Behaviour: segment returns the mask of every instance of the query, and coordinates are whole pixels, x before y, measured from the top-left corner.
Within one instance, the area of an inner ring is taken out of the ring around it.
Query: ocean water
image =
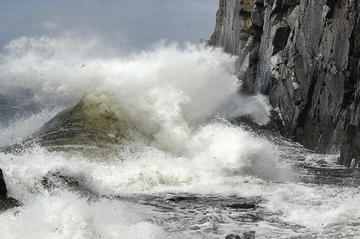
[[[359,174],[357,169],[346,169],[336,165],[337,155],[318,155],[269,131],[259,131],[241,123],[232,123],[231,119],[241,116],[249,116],[260,125],[268,123],[271,108],[265,96],[246,96],[239,93],[241,83],[236,76],[236,58],[220,50],[197,45],[160,44],[152,49],[125,55],[101,42],[66,38],[24,38],[16,39],[7,45],[0,57],[0,145],[3,150],[0,154],[0,167],[3,171],[10,196],[19,200],[24,205],[0,213],[1,238],[130,238],[224,238],[228,235],[252,234],[257,238],[360,238],[360,213]],[[13,151],[11,145],[20,145],[27,142],[21,150]]]

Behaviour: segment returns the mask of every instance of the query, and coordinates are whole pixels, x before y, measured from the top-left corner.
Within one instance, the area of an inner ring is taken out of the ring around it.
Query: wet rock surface
[[[0,170],[0,212],[3,211],[16,207],[21,206],[21,203],[17,200],[11,197],[8,197],[7,193],[7,189],[5,181],[3,175],[1,168]]]
[[[307,147],[319,153],[330,153],[341,152],[339,162],[343,165],[357,167],[360,159],[360,125],[359,121],[360,111],[359,61],[360,53],[360,3],[354,0],[346,1],[308,0],[304,1],[294,0],[220,0],[215,30],[208,44],[223,47],[225,51],[239,56],[238,67],[240,73],[239,77],[243,82],[244,90],[248,93],[260,92],[269,96],[272,106],[279,109],[287,134]]]
[[[227,207],[235,209],[252,209],[256,208],[256,204],[252,203],[233,203],[235,204],[231,204],[227,206]]]
[[[92,200],[95,200],[99,198],[99,195],[91,190],[82,183],[81,177],[76,177],[68,175],[59,171],[54,171],[56,172],[50,172],[42,178],[41,183],[44,188],[50,192],[51,192],[55,191],[59,189],[63,189],[78,193],[79,194],[84,197],[87,197]]]
[[[225,239],[240,239],[242,238],[238,235],[232,234],[230,234],[226,236]]]
[[[6,198],[7,196],[7,190],[5,182],[3,176],[2,170],[0,168],[0,198]]]
[[[244,232],[242,235],[242,236],[235,234],[230,234],[225,237],[225,239],[255,239],[255,231],[251,231],[247,232]]]

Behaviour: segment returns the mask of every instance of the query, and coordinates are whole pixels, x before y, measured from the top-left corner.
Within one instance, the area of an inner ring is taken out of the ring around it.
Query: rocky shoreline
[[[353,0],[344,2],[335,0],[220,0],[215,30],[209,42],[210,45],[223,47],[226,52],[239,56],[238,64],[239,78],[243,81],[244,91],[251,94],[259,92],[268,96],[273,107],[278,109],[286,130],[286,134],[307,147],[321,153],[340,153],[339,163],[346,166],[357,167],[360,159],[360,124],[359,120],[360,112],[359,60],[360,56],[360,2]]]

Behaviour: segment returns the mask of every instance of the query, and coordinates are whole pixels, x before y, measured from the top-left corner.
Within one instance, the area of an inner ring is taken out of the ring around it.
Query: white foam
[[[62,192],[57,195],[42,195],[34,196],[28,200],[20,211],[14,214],[17,209],[0,214],[0,222],[2,226],[1,238],[11,239],[30,238],[28,239],[49,238],[74,238],[78,239],[105,238],[110,238],[152,239],[168,238],[163,229],[146,221],[149,214],[154,217],[154,213],[144,206],[140,207],[129,203],[123,203],[113,200],[102,200],[92,203],[88,203],[86,198],[80,198],[72,193]]]
[[[291,179],[292,175],[286,164],[279,162],[277,148],[269,142],[214,117],[218,113],[233,117],[251,114],[261,124],[267,123],[269,107],[264,98],[260,96],[251,99],[237,96],[238,82],[234,68],[235,59],[218,49],[190,45],[182,49],[176,45],[164,46],[127,57],[106,57],[93,54],[99,43],[85,43],[79,40],[40,38],[21,38],[10,43],[0,61],[0,94],[19,88],[28,88],[34,95],[34,100],[46,110],[52,107],[74,104],[86,94],[82,102],[87,106],[89,118],[101,114],[110,114],[115,116],[129,135],[114,153],[113,158],[102,158],[96,155],[87,158],[75,152],[50,152],[42,148],[35,148],[17,155],[0,154],[0,167],[4,172],[10,195],[22,201],[24,205],[16,215],[11,211],[0,214],[1,235],[7,238],[23,238],[25,234],[31,238],[153,238],[163,238],[167,236],[163,229],[146,221],[149,216],[147,208],[106,200],[90,203],[74,194],[65,192],[50,195],[41,185],[42,178],[49,172],[59,171],[76,178],[87,188],[102,195],[118,195],[130,193],[187,192],[193,193],[250,196],[261,196],[265,198],[264,207],[287,222],[300,224],[315,231],[325,230],[330,225],[353,222],[359,219],[359,205],[358,190],[349,188],[339,189],[334,186],[323,187],[290,183],[275,183],[276,178]],[[39,127],[50,114],[46,114],[18,121],[0,134],[0,144],[12,143],[17,138],[23,138]],[[314,217],[320,219],[314,223]]]
[[[271,211],[282,213],[282,218],[286,221],[302,225],[316,232],[325,233],[334,233],[333,231],[336,227],[334,236],[337,237],[342,236],[351,231],[359,235],[360,231],[357,225],[360,217],[360,213],[358,209],[360,200],[359,191],[357,188],[343,188],[336,186],[302,185],[288,184],[281,187],[277,187],[271,195],[268,195],[269,200],[266,205]]]
[[[1,56],[0,72],[1,94],[8,94],[19,88],[29,89],[34,96],[32,100],[47,112],[52,107],[61,107],[76,103],[86,94],[83,100],[89,117],[95,117],[100,114],[110,114],[116,117],[121,124],[120,128],[130,135],[114,154],[114,158],[85,157],[74,153],[51,153],[41,148],[35,148],[18,155],[0,154],[0,167],[4,172],[10,195],[25,203],[18,214],[12,215],[13,210],[0,215],[0,221],[4,226],[4,236],[11,238],[21,238],[25,235],[31,235],[35,238],[90,238],[162,238],[166,235],[161,228],[146,222],[146,214],[138,213],[138,209],[107,200],[89,204],[74,194],[63,192],[50,196],[41,185],[42,178],[49,172],[59,171],[77,178],[81,184],[99,194],[114,195],[143,192],[148,193],[173,191],[194,192],[229,192],[233,181],[240,185],[259,169],[276,162],[276,153],[270,144],[226,123],[215,121],[211,123],[212,118],[237,97],[239,82],[235,75],[235,58],[218,49],[189,45],[184,48],[173,45],[168,46],[160,45],[156,49],[124,57],[103,57],[93,53],[98,43],[78,40],[41,38],[21,38],[10,43],[5,54]],[[45,113],[20,120],[2,132],[1,144],[13,143],[16,138],[22,139],[36,130],[50,114]]]
[[[178,192],[196,193],[201,194],[236,195],[245,197],[260,196],[264,198],[263,206],[283,221],[304,226],[311,232],[328,234],[336,225],[347,225],[338,230],[338,235],[346,232],[348,228],[356,234],[359,215],[359,190],[355,188],[342,188],[335,186],[328,186],[306,185],[291,183],[276,183],[259,178],[246,173],[246,169],[251,173],[251,169],[258,170],[259,164],[254,164],[251,160],[262,160],[262,165],[271,162],[271,149],[265,147],[266,143],[259,140],[257,145],[247,133],[242,133],[244,138],[239,137],[238,130],[224,127],[216,129],[223,132],[216,137],[217,132],[213,129],[216,125],[208,126],[194,138],[194,154],[187,157],[178,157],[154,148],[149,147],[135,153],[123,153],[118,159],[107,162],[92,160],[68,154],[50,153],[43,149],[39,149],[18,156],[10,155],[0,155],[0,166],[4,171],[10,194],[25,203],[24,214],[20,213],[9,222],[9,214],[2,215],[0,221],[9,228],[9,235],[18,231],[21,220],[29,220],[30,215],[41,218],[50,216],[59,207],[66,211],[74,211],[81,223],[97,216],[96,210],[105,211],[107,207],[115,208],[123,213],[123,206],[109,201],[87,205],[83,199],[75,199],[77,196],[61,193],[56,196],[48,196],[40,184],[42,177],[49,172],[59,171],[77,178],[81,185],[97,193],[108,195],[120,195],[128,193],[147,193]],[[103,228],[98,230],[99,234],[106,235],[107,231]],[[109,213],[103,220],[111,220],[113,214]],[[265,150],[270,150],[260,157],[256,156]],[[238,143],[242,139],[248,139],[246,143]],[[129,208],[125,213],[131,213],[134,208]],[[146,216],[141,215],[139,221],[145,220]],[[234,132],[232,139],[228,132]],[[67,204],[73,200],[78,203]],[[71,227],[70,231],[79,230]],[[48,203],[53,205],[44,208]],[[234,145],[240,145],[234,150]],[[28,230],[36,225],[34,223]],[[84,228],[83,234],[88,229]]]
[[[100,158],[85,158],[84,156],[71,153],[51,153],[41,148],[37,148],[19,155],[0,155],[0,166],[6,173],[6,178],[10,187],[9,192],[16,197],[24,198],[24,193],[31,191],[37,191],[42,188],[38,183],[47,172],[61,171],[80,178],[86,186],[97,192],[107,195],[116,195],[126,192],[131,193],[148,192],[164,192],[169,190],[184,191],[196,191],[204,193],[214,192],[218,190],[225,191],[229,189],[222,189],[226,181],[239,180],[240,184],[253,175],[266,178],[277,178],[280,172],[289,172],[286,166],[278,164],[276,151],[271,144],[246,132],[240,128],[221,123],[214,123],[201,128],[191,136],[185,144],[187,150],[185,154],[180,155],[162,150],[146,143],[137,142],[134,146],[132,141],[123,144],[121,150],[117,151],[112,160]],[[251,195],[250,190],[246,191],[246,195]],[[229,193],[233,192],[230,188]]]

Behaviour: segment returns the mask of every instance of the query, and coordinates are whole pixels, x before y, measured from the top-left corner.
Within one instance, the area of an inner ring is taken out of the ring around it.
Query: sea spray
[[[156,142],[164,147],[175,150],[183,150],[183,141],[187,140],[192,130],[218,113],[223,113],[224,117],[229,116],[231,112],[231,117],[257,112],[262,108],[262,114],[253,114],[260,121],[266,121],[268,117],[268,110],[252,103],[258,100],[243,96],[239,99],[238,90],[241,83],[236,77],[235,66],[236,58],[225,53],[220,49],[209,48],[202,45],[197,46],[188,44],[182,48],[175,44],[165,45],[158,45],[156,49],[135,53],[129,56],[112,57],[94,54],[98,51],[100,42],[94,41],[83,41],[78,39],[72,40],[65,38],[56,39],[43,37],[39,38],[28,38],[24,37],[15,40],[6,46],[6,51],[1,57],[0,72],[1,94],[4,98],[18,94],[20,89],[30,92],[30,96],[27,100],[39,110],[28,114],[42,114],[41,118],[47,118],[43,115],[49,110],[49,115],[53,115],[54,109],[61,109],[78,103],[81,98],[89,118],[97,115],[112,114],[123,124],[123,128],[131,128],[154,138]],[[23,126],[16,129],[11,125],[14,135],[23,139],[42,126],[38,124],[33,131],[26,129],[27,135],[17,130],[24,131]],[[234,107],[240,108],[240,104],[244,111],[230,111]],[[21,111],[22,101],[17,106]],[[0,142],[2,145],[14,141]],[[31,116],[36,119],[40,116]]]
[[[285,151],[262,137],[230,123],[225,119],[249,114],[260,124],[267,124],[269,105],[264,96],[246,97],[238,93],[241,86],[235,67],[236,58],[219,49],[190,45],[180,47],[175,44],[161,45],[156,48],[126,56],[98,53],[100,42],[63,38],[23,38],[12,41],[1,56],[0,66],[1,99],[13,99],[24,91],[29,96],[26,100],[6,101],[19,111],[28,109],[21,115],[8,110],[7,124],[1,124],[0,145],[15,143],[45,132],[52,132],[47,145],[43,141],[18,153],[0,153],[0,167],[4,172],[10,196],[18,199],[25,205],[0,214],[1,235],[5,238],[130,238],[219,238],[231,232],[239,233],[245,230],[255,230],[258,238],[298,236],[338,235],[344,233],[358,232],[358,189],[349,187],[342,189],[332,185],[325,187],[309,184],[298,184],[294,178],[291,167],[280,158],[287,154],[294,162],[303,151]],[[94,193],[96,199],[87,198],[74,188],[60,187],[49,190],[42,183],[50,173],[73,178],[77,186]],[[338,228],[337,233],[330,230],[333,224],[345,225],[352,230]],[[105,156],[92,149],[105,149],[109,153]],[[312,223],[315,214],[322,221]],[[329,211],[334,205],[337,209],[333,213]]]

